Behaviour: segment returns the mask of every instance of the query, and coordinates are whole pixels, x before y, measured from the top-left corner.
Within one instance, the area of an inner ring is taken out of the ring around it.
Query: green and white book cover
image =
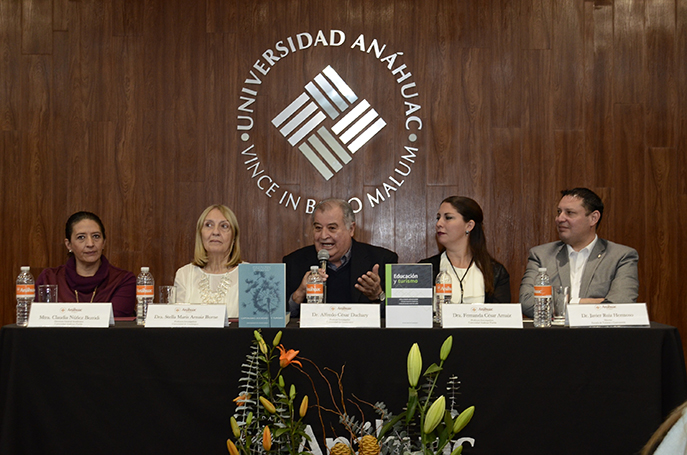
[[[432,273],[432,264],[386,264],[386,302],[387,306],[403,306],[410,305],[414,306],[425,305],[432,305],[433,292]]]

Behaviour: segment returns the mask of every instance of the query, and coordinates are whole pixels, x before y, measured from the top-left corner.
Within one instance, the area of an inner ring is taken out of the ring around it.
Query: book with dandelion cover
[[[239,267],[239,327],[252,327],[256,328],[269,327],[285,327],[289,320],[286,310],[285,283],[285,264],[281,263],[258,264],[252,263],[241,263]]]

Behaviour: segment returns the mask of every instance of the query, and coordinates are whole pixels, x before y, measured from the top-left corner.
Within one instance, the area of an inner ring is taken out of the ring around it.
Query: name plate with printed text
[[[631,303],[627,304],[569,304],[567,308],[570,327],[603,327],[642,326],[649,327],[650,325],[646,304],[644,303]]]
[[[222,304],[199,305],[191,304],[152,304],[148,306],[145,324],[145,328],[223,328],[229,325],[226,309],[226,305]]]
[[[110,326],[114,326],[114,319],[112,305],[111,303],[34,303],[31,306],[28,323],[28,327],[58,327],[81,328],[106,328]]]
[[[325,327],[340,328],[381,328],[380,308],[378,304],[348,304],[334,303],[326,304],[301,304],[300,328],[321,328]]]
[[[521,304],[442,304],[442,328],[523,328],[523,324]]]

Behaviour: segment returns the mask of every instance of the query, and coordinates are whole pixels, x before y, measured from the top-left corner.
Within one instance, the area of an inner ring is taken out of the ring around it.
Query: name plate
[[[223,328],[229,325],[226,310],[226,306],[222,304],[212,305],[176,304],[172,305],[168,304],[152,304],[148,306],[145,324],[145,328]]]
[[[381,328],[380,308],[378,304],[301,304],[300,328],[319,328],[323,327],[342,328]]]
[[[522,312],[520,304],[444,304],[442,307],[442,328],[523,328]]]
[[[569,304],[567,308],[570,325],[570,327],[610,327],[633,326],[650,326],[646,303],[634,303],[632,304]]]
[[[106,328],[114,325],[114,320],[112,307],[112,303],[32,303],[27,327],[49,327],[94,328]]]

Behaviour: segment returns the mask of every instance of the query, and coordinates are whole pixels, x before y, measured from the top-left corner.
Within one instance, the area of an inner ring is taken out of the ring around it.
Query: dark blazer
[[[350,271],[350,283],[352,303],[372,303],[362,292],[355,288],[358,278],[372,269],[375,264],[379,264],[379,273],[382,289],[385,290],[385,263],[398,263],[398,255],[388,249],[358,242],[353,239],[351,248]],[[284,257],[283,261],[286,265],[286,302],[288,310],[288,301],[293,293],[300,285],[304,276],[310,269],[311,265],[318,265],[317,252],[314,244],[295,251]],[[292,317],[296,317],[299,313],[292,311]]]
[[[502,264],[492,259],[492,263],[494,270],[494,292],[490,294],[485,294],[485,303],[511,303],[510,280],[508,272]],[[441,255],[442,253],[436,255],[419,261],[421,263],[431,263],[433,267],[433,283],[435,280],[439,272]]]

